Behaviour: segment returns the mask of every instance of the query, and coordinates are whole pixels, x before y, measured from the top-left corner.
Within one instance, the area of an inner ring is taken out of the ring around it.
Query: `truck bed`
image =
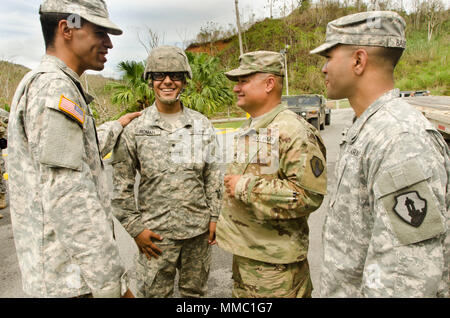
[[[441,133],[447,141],[450,140],[450,96],[419,96],[415,97],[404,97],[403,99],[405,100],[424,114],[424,115]]]

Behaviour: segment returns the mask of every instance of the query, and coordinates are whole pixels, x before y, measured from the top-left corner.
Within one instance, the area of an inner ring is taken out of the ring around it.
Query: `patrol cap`
[[[329,22],[327,26],[325,43],[310,52],[310,54],[322,54],[327,50],[339,44],[388,47],[393,48],[406,48],[405,29],[406,23],[402,17],[395,12],[389,11],[368,11],[345,16]]]
[[[148,73],[153,72],[187,72],[189,78],[192,78],[192,71],[189,64],[188,59],[185,53],[181,48],[174,46],[170,46],[166,45],[155,48],[150,52],[148,57],[145,70],[143,75],[144,79],[148,79]]]
[[[264,73],[271,73],[280,76],[284,76],[284,62],[283,55],[280,53],[269,51],[255,51],[240,55],[239,60],[240,66],[236,69],[226,72],[225,75],[232,81],[237,81],[239,76],[244,76],[259,72]]]
[[[103,0],[45,0],[40,6],[39,13],[58,13],[75,14],[96,25],[106,28],[109,34],[120,35],[124,32],[119,27],[109,20],[109,16],[106,4]]]

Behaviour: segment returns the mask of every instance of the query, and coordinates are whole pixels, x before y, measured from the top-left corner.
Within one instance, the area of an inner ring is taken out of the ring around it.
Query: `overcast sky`
[[[116,68],[118,63],[123,60],[134,60],[139,61],[146,58],[147,53],[143,45],[139,42],[138,33],[141,39],[146,39],[146,31],[147,27],[159,34],[160,38],[164,40],[161,44],[175,45],[183,47],[183,41],[193,40],[202,27],[211,21],[226,29],[236,22],[234,0],[106,0],[111,20],[124,30],[124,34],[120,36],[111,36],[114,47],[107,56],[108,60],[101,75],[115,77],[119,75]],[[38,11],[39,6],[42,0],[0,0],[0,60],[5,60],[33,68],[39,64],[41,57],[44,53],[44,42],[42,37]],[[241,15],[241,22],[249,21],[252,15],[256,21],[269,16],[268,0],[239,0],[239,7]],[[280,10],[275,9],[273,13],[275,17],[280,16]],[[294,0],[283,0],[289,4]],[[407,2],[412,0],[403,0]]]
[[[234,0],[106,0],[111,20],[125,31],[122,36],[110,36],[114,46],[107,56],[108,60],[102,73],[105,76],[117,75],[116,65],[123,60],[142,60],[146,58],[147,53],[143,45],[139,43],[138,32],[141,39],[146,39],[146,28],[150,28],[164,40],[164,44],[175,45],[183,47],[183,41],[194,39],[202,27],[211,21],[216,23],[224,28],[228,28],[230,23],[235,24]],[[0,0],[0,60],[5,60],[33,68],[39,64],[41,57],[44,53],[44,43],[41,32],[38,10],[41,0]],[[268,0],[239,0],[242,19],[247,22],[251,14],[255,14],[255,18],[262,18],[269,15],[269,10],[263,8]]]

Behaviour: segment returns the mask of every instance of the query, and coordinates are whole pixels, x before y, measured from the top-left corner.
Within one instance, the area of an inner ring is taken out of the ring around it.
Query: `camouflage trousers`
[[[163,241],[155,243],[161,248],[162,252],[158,259],[152,257],[150,261],[143,253],[138,253],[136,261],[136,277],[137,297],[156,298],[171,297],[174,290],[174,282],[177,268],[179,273],[179,280],[178,285],[181,297],[201,297],[206,294],[207,282],[209,275],[211,260],[211,247],[208,243],[208,231],[206,233],[193,238],[182,240],[172,240],[165,237]]]
[[[275,264],[267,263],[235,255],[233,255],[233,288],[232,297],[237,298],[310,298],[313,288],[310,276],[308,261],[306,260],[300,262],[288,264]]]

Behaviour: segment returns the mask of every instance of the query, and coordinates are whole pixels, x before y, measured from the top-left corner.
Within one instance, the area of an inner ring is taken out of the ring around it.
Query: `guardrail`
[[[246,117],[242,117],[240,118],[228,118],[216,119],[210,120],[210,122],[215,123],[219,123],[234,122],[247,120],[247,118]]]
[[[335,103],[335,107],[333,108],[337,109],[340,109],[341,103],[346,103],[346,104],[348,103],[348,99],[343,99],[335,100],[327,99],[326,101],[327,107],[329,103]]]

